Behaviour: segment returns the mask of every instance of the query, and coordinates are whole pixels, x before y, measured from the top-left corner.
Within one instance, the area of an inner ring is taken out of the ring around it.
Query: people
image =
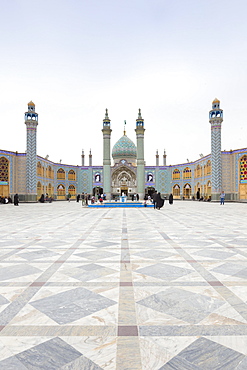
[[[164,199],[161,198],[161,196],[160,191],[157,195],[156,200],[156,207],[159,211],[160,209],[161,208],[162,208],[164,204]]]
[[[44,195],[45,194],[42,194],[39,200],[40,203],[44,203],[45,202]]]
[[[199,188],[196,194],[196,199],[199,200],[200,200],[200,191]]]
[[[77,201],[78,203],[80,199],[80,194],[78,194],[76,199]]]
[[[220,205],[224,205],[225,197],[225,193],[223,190],[220,195]]]
[[[157,196],[157,192],[156,189],[152,195],[153,200],[154,210],[156,208]]]
[[[14,205],[17,206],[19,205],[19,197],[17,193],[14,195]]]
[[[170,205],[173,204],[173,196],[172,192],[169,196],[169,203]]]

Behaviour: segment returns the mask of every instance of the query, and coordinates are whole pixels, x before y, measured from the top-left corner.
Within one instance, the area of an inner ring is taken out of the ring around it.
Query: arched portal
[[[98,199],[99,195],[100,197],[102,193],[103,195],[103,188],[96,186],[98,187],[94,187],[93,190],[93,196],[97,197],[95,198]]]
[[[175,184],[172,189],[172,192],[174,199],[180,199],[180,186],[177,184]]]
[[[7,158],[3,157],[1,157],[0,160],[0,196],[4,197],[8,197],[9,195],[9,162]]]
[[[190,199],[191,195],[191,185],[187,183],[187,184],[184,185],[183,192],[183,197],[186,199]]]
[[[63,184],[59,184],[57,187],[57,199],[60,200],[64,200],[65,198],[65,186]]]
[[[71,199],[75,199],[76,197],[76,190],[75,186],[71,184],[70,186],[69,184],[68,190],[68,194],[72,195],[71,196]]]
[[[153,194],[155,190],[155,188],[150,186],[145,189],[145,194],[146,194],[152,197]]]
[[[112,190],[113,196],[124,194],[131,197],[132,195],[133,194],[137,192],[136,183],[136,173],[130,168],[126,166],[120,166],[113,172],[112,177]]]
[[[239,172],[240,176],[239,181],[239,196],[241,200],[247,199],[247,156],[245,153],[239,160]]]

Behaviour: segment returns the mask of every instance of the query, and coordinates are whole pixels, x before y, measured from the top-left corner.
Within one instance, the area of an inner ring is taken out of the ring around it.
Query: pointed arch
[[[60,179],[65,180],[65,171],[61,168],[57,170],[57,179]]]
[[[75,171],[71,169],[70,171],[69,169],[68,176],[68,180],[71,181],[75,181],[76,180],[76,176]]]
[[[175,180],[179,180],[180,178],[180,173],[179,169],[174,169],[173,173],[172,174],[172,179]]]

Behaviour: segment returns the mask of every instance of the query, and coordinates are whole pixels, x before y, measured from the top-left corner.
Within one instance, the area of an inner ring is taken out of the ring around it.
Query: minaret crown
[[[32,111],[35,112],[35,105],[31,100],[28,104],[28,111]]]
[[[110,128],[110,120],[108,114],[108,109],[106,109],[105,116],[105,117],[103,121],[103,127],[106,128]]]
[[[138,116],[138,118],[136,120],[136,128],[144,128],[144,121],[141,115],[141,109],[139,109]]]
[[[28,123],[34,123],[38,124],[38,115],[35,111],[35,105],[31,100],[28,104],[28,110],[25,114],[25,121],[26,125]]]
[[[216,97],[212,103],[212,109],[209,113],[209,117],[210,121],[213,120],[223,120],[223,111],[224,110],[220,109],[220,102]]]

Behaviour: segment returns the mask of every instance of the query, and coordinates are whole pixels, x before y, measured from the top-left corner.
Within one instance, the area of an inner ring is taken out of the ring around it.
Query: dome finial
[[[142,118],[141,113],[141,109],[139,107],[138,118]]]
[[[124,122],[124,135],[126,135],[126,119]]]
[[[106,107],[105,118],[106,119],[110,118],[108,116],[108,109]]]

